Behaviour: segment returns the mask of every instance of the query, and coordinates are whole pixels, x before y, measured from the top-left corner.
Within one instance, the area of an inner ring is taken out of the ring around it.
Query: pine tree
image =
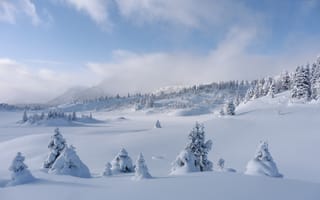
[[[62,153],[61,153],[52,166],[48,172],[53,174],[62,175],[67,175],[84,178],[89,178],[91,177],[90,172],[88,168],[81,160],[77,154],[74,147],[71,145],[70,147],[66,146]]]
[[[112,165],[112,170],[119,168],[119,171],[123,173],[129,173],[134,172],[134,167],[132,163],[132,159],[129,156],[127,151],[126,151],[123,147],[114,159],[113,159],[111,163]]]
[[[11,180],[9,183],[9,185],[15,185],[22,184],[33,181],[35,179],[32,175],[30,171],[28,170],[28,166],[24,163],[25,157],[19,152],[18,152],[13,161],[9,169],[11,172]]]
[[[256,153],[254,157],[251,161],[248,162],[246,169],[245,174],[252,175],[263,175],[273,177],[282,177],[282,176],[279,172],[275,162],[274,161],[269,151],[267,142],[261,141],[257,149]]]
[[[155,128],[162,128],[161,124],[159,120],[157,120],[155,126]]]
[[[306,68],[302,67],[297,67],[294,77],[293,83],[293,87],[291,93],[291,97],[294,99],[302,99],[306,101],[310,99],[311,93],[311,89],[309,73],[309,69],[307,66]]]
[[[56,160],[60,155],[66,146],[66,142],[62,135],[61,134],[59,128],[57,128],[54,130],[54,134],[51,138],[51,142],[50,140],[48,147],[50,150],[50,152],[46,160],[43,165],[43,168],[47,168],[48,169],[52,167],[52,166]]]
[[[178,155],[175,160],[172,164],[171,174],[174,175],[178,175],[193,172],[199,172],[200,170],[200,168],[199,167],[195,165],[196,159],[193,153],[188,149],[183,149]]]
[[[289,71],[285,71],[281,74],[280,78],[280,82],[279,91],[282,92],[289,90],[291,85],[291,78],[288,72]]]
[[[233,102],[231,101],[230,101],[226,103],[224,110],[224,114],[229,115],[235,115],[235,106]]]
[[[133,178],[135,180],[147,179],[152,178],[152,177],[149,172],[148,168],[146,164],[143,156],[142,153],[140,153],[136,161],[135,166],[135,174]]]
[[[273,98],[274,98],[276,91],[276,87],[275,80],[274,82],[273,80],[271,84],[267,95],[272,97]]]
[[[207,156],[212,147],[212,142],[213,141],[209,140],[205,142],[205,135],[204,126],[196,122],[195,126],[191,132],[190,131],[189,138],[190,142],[187,144],[186,149],[191,151],[194,155],[196,160],[195,161],[195,166],[201,170],[199,171],[212,171],[212,162],[208,160]]]
[[[25,110],[23,114],[22,121],[24,123],[28,121],[27,111]]]
[[[103,173],[103,176],[111,176],[112,174],[112,169],[111,171],[112,164],[111,166],[110,162],[107,162],[106,166],[105,164],[105,169]]]

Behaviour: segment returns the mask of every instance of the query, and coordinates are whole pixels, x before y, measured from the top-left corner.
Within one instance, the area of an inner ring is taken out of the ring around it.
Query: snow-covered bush
[[[113,159],[111,163],[112,167],[112,171],[116,173],[118,171],[122,173],[129,173],[134,172],[134,167],[132,163],[132,160],[128,155],[127,151],[126,151],[123,147],[114,159]]]
[[[48,147],[50,151],[49,155],[48,156],[43,165],[43,168],[50,169],[56,160],[60,155],[66,146],[66,142],[62,135],[61,134],[59,128],[57,128],[54,130],[54,134],[51,138],[51,142],[50,140]]]
[[[219,171],[226,172],[236,172],[236,170],[231,168],[226,168],[225,165],[225,160],[222,158],[220,158],[217,163],[217,168]]]
[[[18,152],[13,161],[9,169],[11,172],[11,179],[8,185],[15,185],[24,184],[30,182],[31,182],[36,179],[32,176],[32,175],[30,171],[28,170],[28,166],[24,163],[25,157],[19,152]]]
[[[256,153],[254,158],[248,162],[246,169],[245,174],[252,175],[262,175],[272,177],[282,177],[283,175],[279,173],[278,169],[268,149],[268,143],[266,142],[260,142]]]
[[[148,168],[146,164],[143,156],[142,153],[140,153],[136,161],[135,166],[135,174],[133,178],[135,180],[147,179],[152,178],[152,177],[149,172]]]
[[[189,135],[189,142],[183,151],[181,152],[173,163],[172,174],[176,174],[182,172],[186,172],[207,171],[212,171],[213,164],[212,162],[208,160],[207,156],[212,147],[212,142],[211,140],[205,141],[205,137],[204,126],[196,122],[195,126]],[[181,170],[178,168],[182,168]]]
[[[106,166],[105,164],[105,169],[103,173],[103,176],[111,176],[112,174],[112,172],[111,167],[112,167],[110,163],[111,162],[107,162]]]
[[[155,126],[155,128],[162,128],[161,124],[159,120],[157,120]]]
[[[49,173],[60,175],[69,175],[84,178],[89,178],[91,177],[90,172],[88,168],[81,160],[77,154],[74,147],[71,145],[70,147],[66,146],[62,153],[59,156],[54,163],[49,171]]]

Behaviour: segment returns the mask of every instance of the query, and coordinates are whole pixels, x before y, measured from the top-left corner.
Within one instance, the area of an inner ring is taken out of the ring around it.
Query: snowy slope
[[[320,106],[316,104],[298,105],[292,105],[288,100],[286,92],[273,98],[266,97],[255,100],[239,106],[236,111],[238,115],[230,117],[221,117],[211,113],[206,115],[185,117],[179,116],[172,112],[150,114],[128,110],[94,113],[95,117],[109,122],[98,126],[88,127],[60,127],[61,131],[68,143],[75,146],[79,156],[90,169],[94,178],[88,179],[51,175],[42,172],[40,168],[48,152],[47,145],[53,132],[53,127],[20,127],[12,126],[14,122],[21,118],[22,113],[0,112],[0,169],[0,200],[7,200],[23,198],[28,199],[56,199],[56,194],[59,194],[59,199],[126,199],[130,198],[141,199],[193,199],[197,198],[210,199],[309,199],[320,199],[320,162],[317,158],[318,147],[320,136],[317,130],[320,113]],[[197,173],[180,176],[169,176],[171,165],[176,156],[184,147],[187,141],[187,136],[196,121],[204,122],[206,133],[206,137],[213,140],[213,151],[209,153],[209,159],[216,163],[221,156],[226,160],[226,167],[231,167],[237,169],[238,173],[225,173],[217,172]],[[130,180],[132,175],[123,175],[112,177],[100,177],[106,162],[112,160],[121,147],[125,147],[134,161],[139,153],[143,152],[151,174],[156,178],[138,182]],[[278,179],[243,175],[247,162],[253,158],[257,146],[260,140],[269,140],[270,151],[285,179]],[[7,169],[17,151],[23,152],[26,157],[26,163],[38,180],[31,184],[13,187],[3,187],[10,177]],[[154,129],[154,124],[158,118],[161,122],[163,129]]]

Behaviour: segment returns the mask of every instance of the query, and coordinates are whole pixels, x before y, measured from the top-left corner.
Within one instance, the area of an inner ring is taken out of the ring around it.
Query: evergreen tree
[[[27,111],[25,110],[23,114],[22,121],[24,123],[28,121]]]
[[[43,168],[47,168],[47,169],[51,168],[54,163],[56,160],[60,155],[66,146],[66,142],[59,130],[59,128],[57,128],[54,130],[54,134],[51,138],[51,142],[50,140],[48,147],[50,150],[50,152],[46,160],[43,165]]]
[[[61,153],[52,166],[49,171],[49,173],[51,173],[61,175],[67,175],[84,178],[89,178],[91,177],[89,169],[81,160],[77,154],[74,147],[71,145],[70,147],[66,146],[62,153]]]
[[[159,120],[157,120],[155,126],[155,128],[162,128],[161,124]]]
[[[297,67],[294,77],[293,83],[293,87],[291,93],[291,97],[294,99],[298,99],[309,100],[311,95],[311,90],[309,73],[309,69],[307,66],[306,68],[302,67]]]
[[[291,85],[291,78],[288,72],[289,71],[285,71],[281,74],[280,78],[280,82],[279,91],[282,92],[289,90]]]
[[[274,98],[276,91],[276,87],[275,80],[274,82],[273,80],[271,84],[267,95],[272,97],[273,98]]]
[[[143,156],[142,153],[140,153],[136,161],[135,166],[135,174],[133,178],[135,180],[147,179],[152,178],[152,177],[149,172],[148,168],[146,164]]]
[[[193,153],[195,157],[195,166],[201,170],[199,171],[211,171],[212,169],[212,162],[208,160],[207,156],[212,147],[212,142],[211,140],[205,141],[205,134],[204,127],[203,125],[196,122],[195,126],[191,132],[190,131],[189,138],[190,142],[187,144],[186,149]]]
[[[183,149],[178,155],[175,160],[172,164],[171,174],[174,175],[178,175],[193,172],[199,172],[200,170],[200,168],[199,167],[195,165],[196,161],[196,159],[193,153],[188,149]]]
[[[112,165],[112,170],[119,168],[117,167],[121,168],[118,170],[123,173],[127,173],[134,172],[134,167],[132,163],[132,159],[128,156],[128,153],[123,147],[114,159],[113,159],[111,163]]]
[[[28,166],[24,163],[25,157],[19,152],[18,152],[13,161],[9,169],[11,172],[11,180],[9,183],[9,185],[15,185],[22,184],[33,181],[35,179],[32,175],[30,171],[28,170]]]
[[[274,161],[269,151],[268,147],[268,143],[266,142],[261,141],[254,157],[251,161],[248,162],[246,169],[245,174],[252,175],[263,175],[273,177],[282,177],[282,176],[279,172],[275,162]]]
[[[112,174],[112,169],[111,171],[112,164],[111,166],[110,162],[107,162],[106,166],[105,164],[105,169],[103,173],[103,176],[111,176]]]
[[[235,115],[235,106],[233,102],[231,101],[230,101],[226,103],[224,110],[224,114],[229,115]]]

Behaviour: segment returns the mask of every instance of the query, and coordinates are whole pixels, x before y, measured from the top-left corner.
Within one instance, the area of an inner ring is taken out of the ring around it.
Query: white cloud
[[[14,24],[15,22],[15,16],[17,11],[15,6],[11,3],[8,1],[0,1],[0,21],[9,23]]]
[[[64,91],[71,87],[80,85],[87,85],[94,84],[90,81],[92,80],[89,72],[87,71],[67,72],[69,71],[60,71],[44,68],[34,68],[30,67],[11,59],[4,58],[0,58],[0,102],[20,103],[41,102],[45,102],[59,95]]]
[[[190,0],[121,0],[115,0],[121,15],[135,23],[151,23],[159,21],[162,22],[177,25],[181,25],[193,28],[203,28],[206,26],[216,26],[232,24],[235,20],[238,23],[255,21],[259,16],[255,14],[255,18],[252,17],[252,11],[239,1],[223,0],[225,1],[215,0],[202,0],[200,1]]]
[[[108,1],[110,0],[62,0],[70,5],[75,7],[78,11],[84,12],[90,16],[97,24],[104,26],[108,25],[109,27],[111,23],[109,20],[108,9]]]
[[[311,48],[302,52],[297,50],[302,47],[296,48],[292,45],[290,47],[292,51],[276,55],[268,55],[250,52],[250,47],[260,36],[255,29],[250,29],[234,27],[229,32],[225,38],[217,47],[205,55],[196,55],[192,53],[171,53],[161,52],[140,54],[124,51],[114,51],[114,61],[103,63],[88,63],[88,68],[98,76],[105,79],[101,84],[102,88],[106,88],[106,92],[117,93],[152,91],[160,87],[171,85],[186,85],[204,83],[209,83],[215,81],[236,80],[240,80],[244,79],[249,80],[275,75],[286,69],[293,70],[298,64],[304,64],[309,60],[315,59],[317,48]],[[310,42],[303,45],[310,46]]]
[[[37,9],[34,3],[30,0],[1,0],[0,3],[0,21],[13,24],[16,23],[16,18],[17,20],[18,15],[24,15],[28,16],[31,20],[32,24],[36,26],[40,24],[41,20],[37,12]]]

